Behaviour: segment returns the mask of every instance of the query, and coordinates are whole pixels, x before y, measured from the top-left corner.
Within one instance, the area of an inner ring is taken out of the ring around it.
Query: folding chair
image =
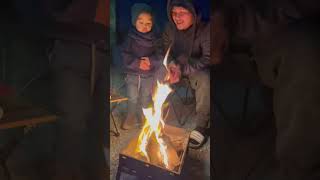
[[[115,132],[114,130],[110,130],[110,134],[111,133],[115,136],[117,137],[121,135],[120,134],[118,130],[117,123],[116,125],[115,119],[113,113],[113,112],[120,103],[128,100],[128,98],[122,96],[110,94],[110,105],[111,109],[110,110],[110,114],[113,124],[115,128]]]
[[[124,102],[128,100],[128,98],[124,96],[120,95],[119,91],[125,86],[125,83],[122,83],[119,87],[115,88],[112,88],[113,84],[112,78],[110,75],[110,82],[111,86],[110,93],[110,100],[109,98],[110,104],[110,113],[111,119],[113,123],[113,125],[115,129],[115,131],[110,129],[110,133],[117,137],[120,136],[120,133],[117,126],[117,123],[115,122],[114,111],[121,102]]]

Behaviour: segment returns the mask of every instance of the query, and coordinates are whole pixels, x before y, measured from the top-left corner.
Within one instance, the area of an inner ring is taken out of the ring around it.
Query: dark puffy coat
[[[159,66],[161,57],[157,52],[157,46],[156,44],[157,42],[155,34],[153,32],[145,33],[141,33],[137,31],[137,30],[133,28],[128,34],[128,36],[121,48],[121,54],[125,70],[126,73],[140,75],[145,76],[149,76],[153,75]],[[149,57],[151,65],[151,69],[148,71],[141,70],[139,67],[141,57]]]

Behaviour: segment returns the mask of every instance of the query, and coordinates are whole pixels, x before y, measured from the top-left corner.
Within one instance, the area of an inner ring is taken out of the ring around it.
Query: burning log
[[[160,142],[166,145],[166,150],[168,158],[168,165],[166,166],[162,155],[160,152],[160,144],[156,141],[157,139],[154,134],[150,136],[146,149],[148,155],[148,159],[144,153],[136,151],[137,149],[138,136],[134,136],[125,148],[121,152],[119,156],[119,161],[118,174],[126,173],[133,175],[142,179],[147,179],[151,177],[158,179],[171,179],[175,176],[180,176],[183,166],[187,151],[187,147],[189,139],[189,132],[181,128],[179,128],[168,125],[165,124],[160,135],[159,134],[158,141],[160,138]]]
[[[182,153],[178,153],[178,152],[183,150],[181,143],[177,144],[173,144],[170,137],[166,135],[162,135],[161,137],[166,145],[166,150],[168,157],[169,161],[168,162],[168,167],[165,166],[163,158],[160,152],[160,146],[157,141],[155,135],[152,135],[149,140],[146,150],[147,151],[148,157],[146,157],[143,153],[139,152],[136,151],[138,141],[138,137],[134,137],[129,143],[127,147],[121,152],[124,154],[133,157],[136,159],[149,163],[162,167],[166,168],[172,171],[178,167],[179,167],[181,157],[178,156]],[[176,147],[180,147],[177,150]],[[181,136],[180,139],[182,140]]]
[[[160,145],[159,145],[154,137],[151,138],[149,143],[147,147],[147,151],[150,157],[150,160],[151,164],[154,164],[168,169],[172,171],[173,170],[180,165],[180,159],[178,155],[177,151],[169,140],[171,139],[164,135],[164,136],[161,137],[166,145],[166,150],[168,158],[168,166],[165,165],[164,160],[160,152]]]
[[[126,155],[130,156],[136,159],[138,159],[143,161],[148,162],[147,156],[146,158],[142,153],[140,153],[136,152],[136,150],[138,142],[138,136],[137,136],[133,138],[129,143],[127,147],[122,150],[122,153]]]
[[[162,137],[164,141],[165,145],[166,143],[167,149],[168,159],[170,160],[169,163],[168,167],[166,167],[170,170],[173,170],[180,165],[180,159],[179,157],[176,149],[172,142],[171,142],[169,137],[165,135],[162,136]]]

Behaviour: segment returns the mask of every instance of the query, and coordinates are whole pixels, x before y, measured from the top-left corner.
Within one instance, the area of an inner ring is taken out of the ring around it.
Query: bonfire
[[[141,131],[138,136],[131,141],[128,146],[122,153],[127,154],[137,159],[171,170],[173,170],[179,166],[181,161],[180,162],[181,155],[179,151],[182,146],[180,142],[174,137],[170,137],[166,135],[164,131],[165,125],[162,112],[164,102],[168,96],[172,91],[167,81],[160,82],[158,81],[154,92],[152,97],[153,101],[153,104],[150,108],[142,109],[145,118],[145,122]],[[164,58],[163,63],[169,73],[167,63],[168,55],[170,51],[170,46]]]

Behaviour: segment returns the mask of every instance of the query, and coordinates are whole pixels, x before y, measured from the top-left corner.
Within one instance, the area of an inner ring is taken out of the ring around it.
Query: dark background
[[[118,34],[117,34],[119,42],[122,42],[123,38],[123,37],[128,31],[131,25],[131,6],[135,3],[145,3],[151,6],[152,7],[156,17],[155,22],[155,27],[158,32],[161,32],[163,29],[168,20],[166,10],[167,0],[156,0],[158,1],[150,0],[120,0],[116,1],[116,26]],[[196,0],[195,2],[199,9],[199,10],[202,14],[202,18],[207,21],[209,20],[210,12],[210,1],[208,0]]]

